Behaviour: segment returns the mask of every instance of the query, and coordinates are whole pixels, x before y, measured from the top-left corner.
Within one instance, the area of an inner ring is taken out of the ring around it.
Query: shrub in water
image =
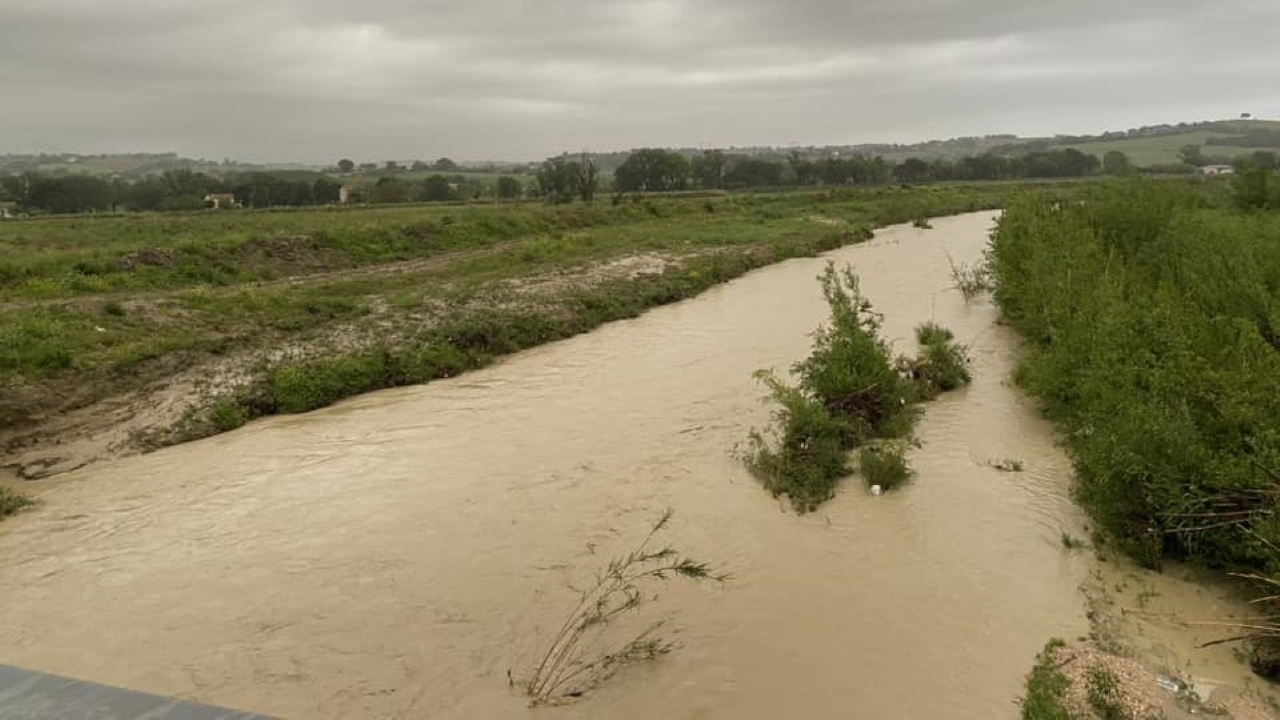
[[[868,487],[878,486],[887,491],[897,488],[909,481],[913,474],[906,458],[906,448],[900,443],[879,443],[863,447],[860,452],[859,471]]]
[[[34,504],[29,498],[0,485],[0,519],[10,516],[25,508]]]
[[[916,328],[916,337],[919,345],[924,346],[939,343],[944,343],[954,340],[954,334],[948,329],[932,322],[928,322]]]
[[[801,388],[824,405],[831,414],[853,423],[861,437],[901,437],[908,434],[918,413],[912,405],[914,394],[910,384],[897,370],[888,345],[879,335],[881,320],[861,293],[856,275],[848,268],[838,273],[833,264],[829,264],[820,279],[824,296],[831,311],[830,322],[815,333],[814,347],[810,357],[796,366]]]
[[[839,480],[850,473],[849,453],[873,438],[899,438],[907,436],[919,414],[914,383],[900,372],[901,362],[894,360],[888,346],[879,335],[880,319],[860,292],[856,276],[848,269],[840,273],[830,264],[819,279],[831,313],[830,321],[816,332],[812,354],[793,368],[800,380],[797,387],[789,386],[768,372],[759,375],[777,404],[775,442],[771,444],[761,432],[752,431],[747,464],[775,496],[787,495],[798,512],[809,512],[831,497]],[[910,476],[902,450],[884,446],[863,463],[885,488],[897,487]]]
[[[749,439],[748,466],[774,496],[787,495],[797,512],[808,512],[832,497],[838,481],[850,473],[848,451],[857,436],[851,423],[835,417],[820,403],[797,388],[788,386],[771,374],[761,374],[759,379],[770,388],[771,396],[781,406],[775,413],[775,421],[780,429],[772,446],[759,431],[753,431]]]
[[[957,389],[970,383],[972,379],[968,366],[967,349],[953,340],[954,335],[950,331],[935,324],[930,323],[917,328],[916,335],[922,349],[916,359],[902,364],[906,372],[916,383],[919,396],[923,399],[933,399],[941,393]]]

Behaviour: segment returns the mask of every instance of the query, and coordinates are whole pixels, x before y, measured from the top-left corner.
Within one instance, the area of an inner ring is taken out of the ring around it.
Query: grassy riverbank
[[[1137,182],[1091,191],[1083,203],[1060,205],[1027,196],[1012,203],[1000,222],[992,249],[998,302],[1007,320],[1027,338],[1029,348],[1019,379],[1063,429],[1078,475],[1077,494],[1105,535],[1146,566],[1156,567],[1167,557],[1185,558],[1211,568],[1275,578],[1280,568],[1280,372],[1280,217],[1273,211],[1237,211],[1217,193],[1192,186]],[[1240,635],[1280,636],[1262,621],[1239,631]],[[1280,665],[1256,656],[1257,670],[1276,674]]]
[[[60,443],[67,424],[83,435],[94,432],[97,405],[110,397],[113,407],[143,407],[144,423],[129,413],[128,437],[113,439],[112,448],[145,449],[233,428],[258,415],[309,411],[353,394],[445,377],[484,365],[499,356],[587,330],[697,293],[761,266],[791,257],[808,256],[868,237],[873,227],[925,217],[999,207],[1021,186],[995,184],[911,189],[838,190],[780,195],[645,199],[567,207],[532,205],[213,213],[17,221],[0,224],[0,388],[0,441],[9,455]],[[66,468],[75,458],[41,457],[38,462],[12,462],[28,478]],[[1027,186],[1054,197],[1079,193],[1079,185]],[[84,418],[65,420],[82,409]]]

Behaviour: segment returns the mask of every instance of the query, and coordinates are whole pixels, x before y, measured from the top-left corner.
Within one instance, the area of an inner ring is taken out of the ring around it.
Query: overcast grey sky
[[[1280,1],[1271,0],[834,0],[103,0],[0,0],[0,151],[176,151],[186,155],[264,161],[331,162],[340,156],[369,160],[448,156],[463,159],[535,159],[564,150],[610,150],[652,145],[842,144],[1000,133],[1094,132],[1160,122],[1233,117],[1243,112],[1280,117]]]

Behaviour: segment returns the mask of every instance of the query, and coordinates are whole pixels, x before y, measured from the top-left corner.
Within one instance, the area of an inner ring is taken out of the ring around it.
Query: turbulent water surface
[[[228,435],[87,469],[35,487],[43,506],[0,525],[0,662],[289,718],[519,718],[532,714],[506,676],[522,677],[575,598],[573,590],[613,553],[631,546],[665,507],[676,513],[665,540],[734,574],[724,587],[664,587],[655,607],[671,613],[682,649],[650,666],[628,670],[577,704],[537,711],[543,717],[762,718],[782,717],[1014,718],[1022,678],[1048,636],[1076,637],[1087,629],[1077,587],[1088,571],[1086,554],[1065,552],[1058,538],[1080,522],[1067,494],[1068,466],[1047,426],[1009,381],[1018,343],[986,301],[967,305],[950,286],[950,263],[977,261],[994,219],[987,213],[937,220],[932,231],[897,226],[828,258],[853,265],[899,347],[910,350],[913,325],[935,319],[971,346],[975,384],[929,405],[912,459],[919,477],[902,492],[871,498],[854,479],[817,513],[799,518],[761,489],[733,456],[733,447],[770,416],[752,372],[785,367],[804,355],[825,312],[816,278],[826,259],[797,260],[766,268],[700,296],[450,381],[369,395],[305,416],[269,419]],[[1022,461],[1025,473],[1001,473],[990,465],[1004,458]]]

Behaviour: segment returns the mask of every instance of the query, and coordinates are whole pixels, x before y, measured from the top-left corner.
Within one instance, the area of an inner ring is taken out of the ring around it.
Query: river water
[[[995,216],[985,213],[937,220],[933,231],[898,226],[826,257],[853,266],[901,349],[910,350],[912,327],[933,318],[971,346],[975,384],[929,405],[911,460],[919,477],[901,492],[871,498],[854,478],[819,512],[799,518],[761,489],[733,456],[733,447],[770,416],[752,372],[787,367],[805,354],[825,311],[816,279],[825,259],[795,260],[761,270],[702,295],[449,381],[364,396],[310,415],[268,419],[228,435],[85,469],[35,486],[43,506],[0,525],[0,662],[116,685],[293,718],[775,718],[1014,718],[1023,676],[1047,638],[1088,632],[1078,587],[1090,569],[1087,555],[1062,549],[1061,531],[1079,532],[1080,516],[1068,497],[1069,467],[1048,426],[1010,382],[1018,342],[986,301],[967,305],[950,286],[949,261],[977,261]],[[666,507],[676,514],[663,540],[734,575],[723,587],[664,587],[654,607],[669,612],[682,648],[655,663],[625,671],[593,694],[568,706],[531,711],[506,678],[525,674],[574,601],[574,590],[614,553],[629,548]],[[1003,474],[990,465],[1016,458],[1027,471]]]

